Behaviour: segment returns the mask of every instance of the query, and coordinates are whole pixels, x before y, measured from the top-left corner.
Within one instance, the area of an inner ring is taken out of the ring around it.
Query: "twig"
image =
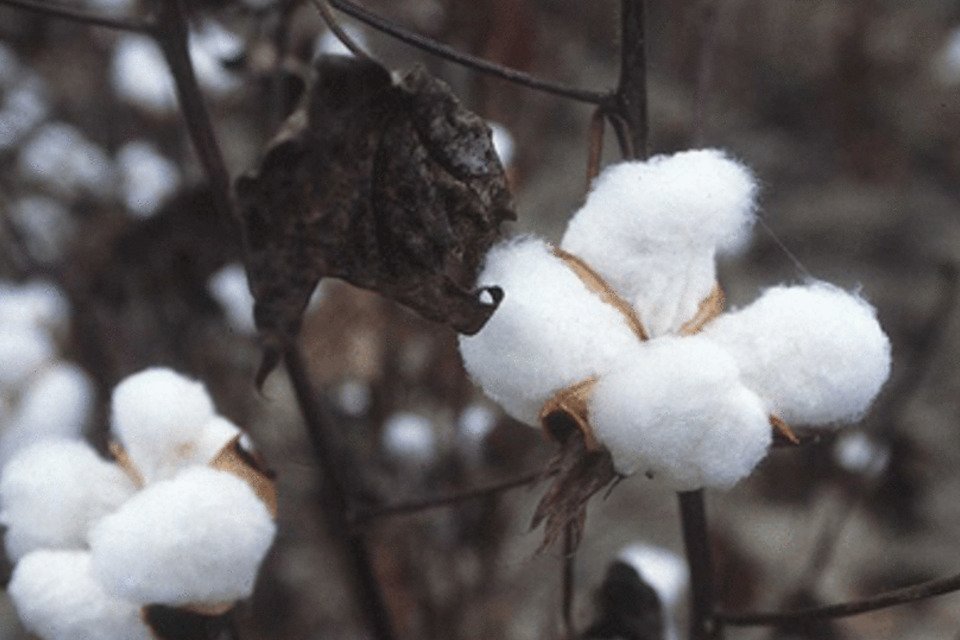
[[[182,113],[200,162],[209,180],[215,207],[220,215],[227,220],[236,220],[230,194],[230,180],[222,153],[207,109],[195,75],[188,48],[188,30],[184,0],[157,0],[157,23],[154,36],[162,51],[173,76]]]
[[[598,107],[594,112],[591,118],[589,129],[588,157],[586,177],[586,191],[589,192],[592,183],[599,173],[601,164],[604,143],[605,125],[606,120],[604,112],[602,108]]]
[[[624,128],[623,136],[620,141],[622,148],[626,140],[630,144],[622,149],[624,156],[630,159],[646,158],[648,149],[648,118],[646,76],[645,13],[645,0],[621,0],[621,53],[620,78],[613,100],[617,117],[611,121],[615,129],[619,126]]]
[[[349,36],[336,19],[327,0],[311,0],[327,27],[346,48],[355,56],[362,59],[370,59],[370,55]]]
[[[602,104],[608,101],[610,97],[608,93],[579,89],[536,77],[460,51],[431,39],[412,32],[348,0],[329,0],[330,5],[377,30],[390,35],[409,45],[481,73],[485,73],[522,86],[577,101],[594,104]]]
[[[95,26],[130,32],[150,33],[155,23],[148,19],[106,16],[76,8],[44,2],[40,0],[0,0],[0,4],[11,7],[58,18]]]
[[[781,612],[746,612],[742,613],[718,612],[714,616],[724,623],[735,626],[774,626],[811,620],[847,617],[918,601],[960,591],[960,573],[943,579],[934,580],[890,591],[865,599],[818,607],[813,607]]]
[[[323,480],[323,489],[334,536],[343,545],[343,552],[350,564],[353,587],[359,604],[363,609],[371,633],[376,640],[392,640],[394,636],[390,615],[382,594],[363,535],[350,527],[348,516],[350,507],[345,485],[328,438],[328,421],[318,400],[317,392],[311,381],[303,355],[298,346],[293,345],[285,353],[285,363]]]
[[[689,568],[692,593],[690,608],[690,640],[714,640],[722,638],[722,628],[716,624],[713,614],[714,599],[713,586],[713,573],[705,510],[704,491],[699,490],[678,493],[680,509],[683,539]]]
[[[576,525],[571,523],[567,525],[564,531],[563,550],[563,555],[561,559],[562,583],[562,590],[561,611],[565,640],[574,640],[576,631],[573,618],[574,598],[575,590],[574,586],[575,578],[576,538],[577,538]]]
[[[695,146],[702,146],[705,140],[708,123],[708,97],[712,88],[714,76],[716,57],[716,28],[718,5],[721,0],[703,0],[698,8],[700,21],[701,49],[698,64],[694,101],[693,141]]]
[[[361,526],[377,519],[408,515],[434,509],[452,506],[467,501],[486,497],[535,483],[545,477],[543,471],[538,471],[507,481],[488,486],[455,493],[446,496],[434,497],[378,507],[356,513],[351,519],[352,524]]]

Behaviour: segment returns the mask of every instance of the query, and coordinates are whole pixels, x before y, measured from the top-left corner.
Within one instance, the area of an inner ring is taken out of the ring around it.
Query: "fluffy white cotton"
[[[16,285],[0,281],[0,330],[14,326],[33,326],[55,331],[63,330],[68,323],[70,310],[69,303],[62,291],[54,284],[39,279],[20,285]]]
[[[242,430],[236,425],[227,419],[220,416],[216,416],[202,426],[194,440],[194,445],[183,452],[184,454],[181,459],[177,461],[177,466],[181,468],[191,465],[207,465],[233,440],[243,434]]]
[[[116,93],[123,99],[133,104],[152,111],[161,112],[172,110],[177,103],[172,79],[160,48],[150,37],[139,35],[122,35],[115,46],[111,68],[111,79]]]
[[[645,162],[626,162],[611,166],[598,177],[584,205],[572,218],[560,246],[585,260],[635,309],[650,335],[655,336],[674,331],[695,315],[701,301],[709,295],[715,284],[715,254],[745,243],[754,218],[756,183],[748,168],[716,149],[684,151],[670,156],[657,156]]]
[[[0,484],[1,519],[7,530],[5,541],[8,556],[15,561],[34,550],[42,548],[81,548],[85,545],[90,528],[100,519],[117,508],[134,493],[135,489],[131,481],[118,466],[102,459],[85,443],[68,440],[48,440],[23,449],[4,467]]]
[[[782,286],[769,289],[756,301],[742,310],[722,316],[708,326],[704,333],[732,352],[742,371],[744,382],[764,400],[770,412],[792,425],[830,425],[859,419],[870,405],[889,375],[891,360],[889,341],[877,321],[874,309],[862,299],[824,282],[802,286]]]
[[[164,368],[151,368],[126,378],[114,390],[112,397],[112,429],[146,482],[170,476],[181,466],[185,455],[189,456],[195,448],[199,429],[214,418],[215,414],[212,401],[203,384]]]
[[[233,263],[225,266],[211,276],[208,282],[208,289],[212,295],[222,307],[229,326],[239,333],[245,335],[252,335],[256,330],[253,312],[254,299],[250,290],[246,273],[242,265],[238,263]]]
[[[90,553],[79,551],[45,550],[32,553],[21,560],[13,572],[8,591],[19,616],[27,630],[45,640],[150,640],[154,637],[140,618],[140,606],[111,597],[105,593],[92,574]]]
[[[112,190],[114,183],[114,168],[110,158],[102,148],[90,141],[76,127],[57,122],[44,125],[23,145],[18,160],[19,170],[25,178],[39,183],[60,196],[72,198],[84,193],[106,198]]]
[[[501,286],[505,295],[499,307],[481,331],[474,336],[460,336],[460,348],[466,369],[487,395],[520,421],[536,426],[542,405],[559,390],[610,370],[614,364],[638,348],[638,341],[620,312],[589,290],[572,270],[553,254],[545,242],[532,238],[521,238],[496,245],[489,253],[478,281],[479,286]]]
[[[59,361],[44,368],[22,392],[16,407],[10,410],[6,427],[0,436],[0,466],[22,448],[48,438],[80,438],[95,401],[95,392],[92,381],[82,369],[70,363]]]
[[[34,326],[0,325],[0,391],[16,389],[30,377],[37,374],[44,365],[55,356],[55,348],[46,333]]]
[[[15,84],[4,91],[0,104],[0,150],[7,150],[16,146],[37,126],[48,116],[50,110],[45,86],[39,78],[31,74],[23,77]]]
[[[180,172],[174,163],[159,152],[153,144],[145,141],[135,141],[126,144],[119,150],[117,160],[121,175],[121,189],[124,202],[129,212],[138,217],[148,217],[157,212],[160,208],[179,188],[181,179]]]
[[[611,452],[616,469],[623,474],[643,473],[678,491],[709,487],[729,487],[747,475],[765,455],[771,440],[771,430],[766,409],[758,397],[740,382],[736,363],[725,351],[699,336],[681,337],[668,336],[647,342],[635,357],[622,361],[616,370],[601,377],[590,398],[589,415],[597,437]]]
[[[243,39],[214,20],[204,20],[196,30],[192,30],[190,34],[189,51],[199,82],[203,88],[217,96],[224,96],[236,90],[241,84],[239,78],[224,66],[223,61],[235,58],[242,54],[244,46]]]
[[[274,538],[275,526],[267,509],[244,481],[228,473],[204,467],[196,467],[184,471],[172,479],[149,485],[97,525],[91,534],[94,572],[108,593],[134,602],[176,605],[231,602],[251,595],[258,568]]]
[[[428,463],[436,458],[437,450],[436,433],[430,420],[423,416],[408,412],[397,412],[384,423],[382,441],[385,451],[393,457],[403,461],[422,464]]]

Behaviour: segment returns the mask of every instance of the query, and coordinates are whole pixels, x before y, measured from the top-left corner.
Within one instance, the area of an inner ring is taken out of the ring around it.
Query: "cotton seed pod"
[[[605,170],[596,181],[584,205],[571,219],[560,246],[589,263],[635,311],[652,337],[676,331],[695,314],[702,300],[708,297],[716,282],[715,254],[745,244],[754,219],[756,183],[749,169],[717,149],[705,149],[654,157],[646,161],[618,163]]]
[[[871,404],[889,375],[891,363],[890,344],[877,321],[875,310],[864,300],[825,282],[801,286],[780,286],[769,289],[755,302],[739,311],[722,316],[706,327],[703,334],[732,353],[740,368],[744,382],[764,400],[770,412],[792,425],[831,425],[858,420]]]
[[[496,312],[477,335],[460,337],[460,348],[467,371],[486,393],[516,419],[531,425],[538,425],[541,407],[559,390],[609,370],[614,362],[637,348],[638,339],[621,312],[588,288],[584,282],[545,242],[532,238],[521,238],[497,244],[490,251],[478,280],[478,286],[500,285],[506,295]]]

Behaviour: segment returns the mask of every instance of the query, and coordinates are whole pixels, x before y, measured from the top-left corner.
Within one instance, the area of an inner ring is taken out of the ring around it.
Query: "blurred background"
[[[722,282],[733,306],[747,304],[766,286],[813,276],[859,291],[876,306],[894,347],[894,377],[867,419],[802,450],[775,450],[751,478],[729,492],[707,496],[722,605],[731,611],[844,601],[960,571],[960,320],[955,297],[960,256],[960,6],[949,0],[719,0],[647,1],[651,150],[657,154],[701,145],[724,147],[755,170],[762,184],[762,219],[751,245],[722,265]],[[0,381],[0,429],[22,430],[26,419],[84,426],[99,447],[105,444],[109,390],[124,376],[152,365],[168,365],[205,381],[224,415],[248,428],[279,478],[280,532],[253,599],[238,609],[242,638],[365,638],[319,498],[319,476],[288,380],[278,369],[258,395],[252,382],[259,358],[236,231],[216,215],[180,115],[161,51],[146,36],[88,27],[0,6],[0,334],[9,344]],[[302,332],[312,372],[336,421],[336,448],[358,511],[497,483],[543,469],[553,450],[536,431],[508,420],[464,377],[453,333],[368,292],[331,280],[319,286]],[[560,637],[560,551],[534,554],[541,536],[527,527],[542,486],[515,490],[420,513],[360,520],[401,637],[529,640]],[[310,5],[279,0],[192,0],[191,53],[233,178],[255,165],[265,144],[294,106],[314,56],[340,50]],[[590,107],[502,82],[429,57],[342,16],[349,33],[397,70],[421,63],[450,84],[468,107],[491,121],[518,206],[514,232],[534,232],[555,241],[584,196]],[[618,74],[618,2],[567,0],[364,0],[364,6],[410,29],[501,64],[584,88],[612,89]],[[682,550],[675,496],[633,478],[592,502],[585,538],[577,557],[575,621],[584,630],[595,618],[594,594],[615,557],[655,557],[642,573],[655,584]],[[960,639],[960,595],[949,596],[803,629],[728,631],[727,638]],[[146,0],[72,0],[73,5],[120,16],[144,11]],[[682,574],[659,593],[683,630]],[[5,597],[0,599],[0,638],[22,638],[14,612]],[[60,387],[37,386],[57,367],[83,379]],[[608,133],[605,162],[617,160],[615,139]],[[29,399],[46,410],[24,419]]]

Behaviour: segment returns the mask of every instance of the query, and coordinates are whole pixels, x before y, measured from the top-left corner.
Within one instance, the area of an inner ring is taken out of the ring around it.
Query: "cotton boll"
[[[347,48],[333,32],[328,30],[319,36],[316,41],[314,57],[317,58],[323,55],[336,55],[352,57],[353,53]],[[347,36],[361,48],[366,49],[368,45],[366,36],[362,29],[352,24],[345,24],[342,27]]]
[[[735,362],[724,350],[698,336],[681,338],[669,336],[645,343],[637,356],[623,362],[619,369],[600,378],[589,401],[589,417],[597,438],[611,451],[616,469],[623,474],[642,472],[678,491],[709,487],[729,487],[750,473],[765,455],[771,440],[771,430],[766,409],[758,397],[741,384]]]
[[[826,425],[854,421],[860,418],[870,405],[889,375],[891,360],[889,341],[877,321],[874,309],[864,300],[826,283],[816,283],[806,286],[776,287],[768,290],[755,302],[740,311],[722,316],[709,325],[704,333],[731,351],[741,368],[744,382],[767,403],[769,411],[792,425]]]
[[[233,440],[239,436],[243,435],[243,431],[236,425],[227,419],[220,416],[217,416],[204,424],[195,440],[195,444],[183,458],[180,468],[191,465],[207,465]]]
[[[143,141],[135,141],[126,144],[119,150],[117,159],[121,172],[121,186],[124,203],[131,214],[138,217],[148,217],[156,213],[159,209],[179,188],[181,178],[177,165],[159,153],[153,144]]]
[[[833,458],[840,467],[853,474],[861,475],[871,478],[876,478],[887,468],[890,458],[890,451],[888,447],[874,440],[862,432],[846,433],[838,439],[833,449]]]
[[[140,35],[123,35],[118,40],[114,50],[111,66],[111,78],[114,89],[120,98],[150,111],[161,113],[172,111],[177,104],[173,81],[161,50],[151,37]]]
[[[273,540],[276,528],[267,509],[243,480],[228,473],[204,467],[196,467],[184,471],[174,478],[150,485],[97,525],[91,535],[94,571],[109,594],[140,603],[154,603],[178,606],[194,603],[227,603],[251,595],[259,566]]]
[[[584,205],[571,219],[561,244],[562,248],[585,260],[634,308],[650,334],[656,336],[675,331],[695,315],[700,303],[708,296],[715,285],[715,253],[741,245],[747,237],[754,217],[756,186],[753,176],[747,168],[718,150],[707,149],[654,157],[645,162],[626,162],[609,167],[596,181]]]
[[[14,569],[8,591],[19,616],[28,631],[46,640],[151,640],[153,636],[141,619],[139,606],[112,597],[105,593],[92,574],[90,553],[81,551],[41,550],[30,554],[21,560]]]
[[[0,386],[0,390],[14,390],[24,383],[28,378],[36,374],[55,354],[54,346],[46,334],[34,326],[0,325]]]
[[[112,396],[112,424],[113,430],[145,481],[149,482],[168,475],[178,468],[184,451],[189,451],[195,447],[199,429],[214,418],[214,407],[203,383],[192,380],[169,369],[152,368],[126,378],[115,389]]]
[[[5,539],[8,556],[15,561],[38,548],[82,548],[85,544],[89,530],[98,520],[114,510],[134,493],[135,487],[119,466],[103,460],[85,443],[68,440],[47,440],[24,449],[6,464],[0,479],[0,519],[8,528]]]
[[[20,233],[31,255],[41,262],[54,262],[63,256],[68,243],[75,233],[76,227],[68,209],[55,199],[41,196],[30,196],[18,199],[9,212],[12,222]]]
[[[63,197],[73,198],[84,192],[100,197],[108,197],[113,188],[114,168],[109,157],[103,149],[90,141],[77,129],[64,123],[55,122],[44,125],[23,145],[18,158],[18,168],[23,177],[40,183],[53,192]]]
[[[212,295],[223,308],[226,320],[230,327],[242,335],[252,335],[256,330],[253,313],[254,299],[250,290],[245,270],[239,263],[225,265],[208,280],[208,289]]]
[[[34,378],[22,393],[16,409],[10,414],[8,426],[0,436],[0,464],[4,463],[19,450],[24,447],[47,438],[76,438],[80,436],[92,409],[95,398],[93,383],[85,372],[75,365],[65,362],[56,362],[47,367]]]
[[[518,420],[533,425],[537,425],[542,405],[561,389],[607,371],[618,361],[638,348],[638,341],[620,312],[586,287],[576,274],[541,241],[533,238],[522,238],[496,245],[489,253],[478,281],[478,286],[501,286],[506,297],[479,334],[460,337],[460,348],[466,369],[487,395]]]
[[[676,620],[677,610],[688,589],[689,574],[686,562],[677,554],[667,549],[643,543],[636,543],[623,548],[618,555],[618,559],[632,567],[656,592],[664,608],[664,640],[674,640],[680,637]]]
[[[207,20],[202,23],[198,29],[191,31],[189,45],[190,54],[198,80],[202,87],[217,96],[225,96],[234,91],[241,85],[239,78],[224,66],[223,61],[242,55],[244,43],[240,37],[213,20]]]
[[[436,458],[437,450],[436,433],[430,420],[423,416],[408,412],[399,412],[390,417],[386,422],[383,429],[383,447],[393,457],[402,461],[420,464],[427,464]]]
[[[63,292],[54,284],[39,279],[22,285],[16,285],[0,282],[0,330],[13,326],[25,327],[30,326],[56,331],[63,331],[69,322],[70,306]]]

